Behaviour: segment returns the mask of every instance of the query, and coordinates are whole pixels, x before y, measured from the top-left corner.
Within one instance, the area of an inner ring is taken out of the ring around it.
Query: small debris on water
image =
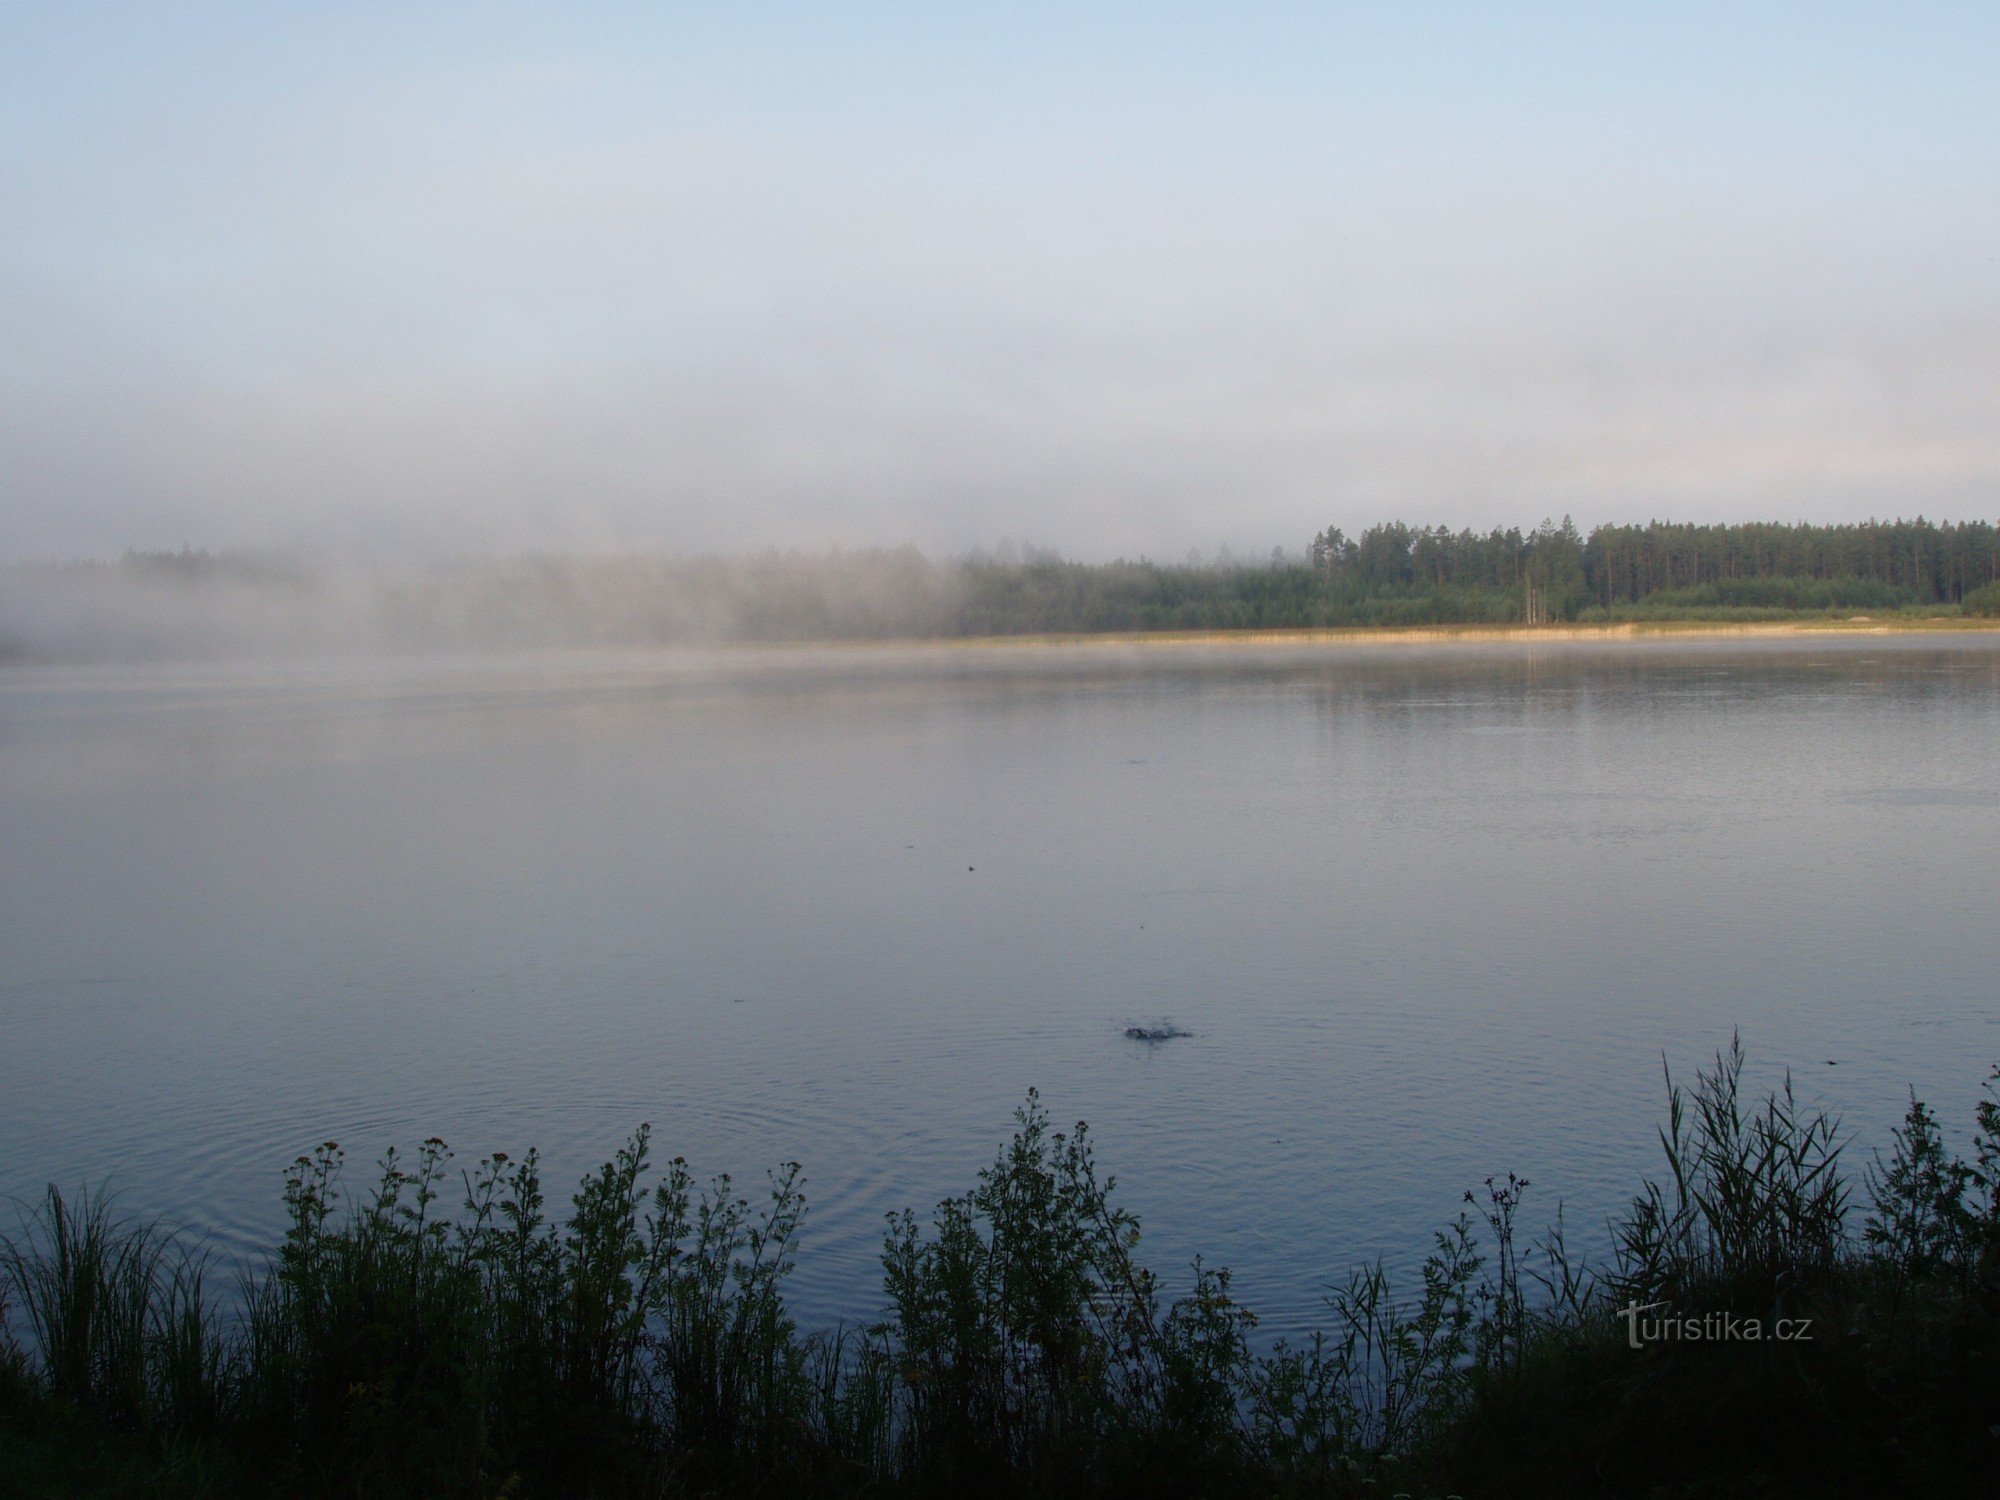
[[[1193,1034],[1170,1024],[1162,1024],[1150,1027],[1134,1025],[1127,1028],[1124,1034],[1126,1038],[1149,1043],[1157,1043],[1178,1038],[1188,1037]]]

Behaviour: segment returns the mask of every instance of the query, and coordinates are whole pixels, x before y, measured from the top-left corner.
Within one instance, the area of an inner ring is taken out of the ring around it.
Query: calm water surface
[[[647,1120],[665,1153],[754,1185],[773,1162],[802,1160],[812,1206],[794,1294],[810,1322],[876,1311],[882,1215],[968,1186],[1032,1085],[1061,1120],[1087,1119],[1162,1272],[1201,1250],[1280,1331],[1312,1323],[1319,1285],[1376,1253],[1405,1263],[1487,1174],[1523,1172],[1536,1222],[1561,1198],[1590,1239],[1654,1159],[1662,1058],[1689,1069],[1741,1028],[1760,1086],[1790,1067],[1804,1096],[1837,1107],[1864,1146],[1881,1140],[1913,1084],[1957,1124],[2000,1051],[2000,641],[1894,637],[1703,645],[845,650],[354,668],[0,671],[0,1194],[109,1180],[134,1210],[167,1214],[242,1252],[276,1233],[283,1165],[318,1140],[338,1139],[358,1161],[437,1133],[466,1155],[540,1144],[561,1186]],[[1126,1025],[1169,1020],[1193,1035],[1156,1047],[1124,1039]]]

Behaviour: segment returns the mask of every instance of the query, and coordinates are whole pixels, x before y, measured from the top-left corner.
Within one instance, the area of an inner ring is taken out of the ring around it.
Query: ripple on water
[[[1086,1118],[1170,1288],[1196,1252],[1231,1265],[1269,1332],[1310,1327],[1321,1287],[1372,1255],[1406,1268],[1489,1172],[1533,1179],[1523,1219],[1538,1231],[1561,1198],[1577,1242],[1592,1246],[1656,1157],[1663,1054],[1683,1077],[1738,1027],[1764,1082],[1786,1064],[1871,1147],[1899,1115],[1909,1083],[1962,1123],[1995,1051],[1989,890],[2000,888],[2000,795],[1970,782],[1966,748],[1992,742],[2000,675],[1970,668],[1946,686],[1923,651],[1855,654],[1816,642],[1810,654],[1729,655],[1729,681],[1687,677],[1723,649],[1598,654],[1369,655],[1259,661],[1250,693],[1217,666],[1121,657],[1117,677],[902,673],[833,688],[792,667],[786,690],[652,689],[637,666],[594,684],[323,681],[280,702],[216,685],[98,684],[86,702],[12,694],[1,760],[0,1192],[107,1181],[136,1213],[174,1216],[234,1257],[274,1243],[285,1165],[326,1138],[342,1142],[359,1186],[384,1148],[442,1135],[460,1157],[540,1146],[554,1205],[644,1120],[657,1150],[756,1195],[776,1162],[800,1159],[810,1205],[795,1291],[806,1322],[875,1312],[884,1215],[967,1189],[1033,1084],[1058,1122]],[[1121,1033],[1165,1016],[1195,1035],[1147,1049]]]

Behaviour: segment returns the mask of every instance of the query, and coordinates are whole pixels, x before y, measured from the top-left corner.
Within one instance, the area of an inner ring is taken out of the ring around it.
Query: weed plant
[[[350,1188],[343,1151],[328,1142],[284,1176],[285,1238],[221,1297],[214,1259],[183,1235],[121,1216],[103,1194],[47,1195],[0,1244],[0,1493],[287,1495],[1604,1495],[1982,1493],[2000,1455],[2000,1102],[1991,1085],[1973,1113],[1970,1156],[1954,1155],[1934,1114],[1918,1099],[1859,1180],[1868,1208],[1854,1232],[1840,1126],[1781,1088],[1746,1099],[1740,1043],[1684,1085],[1668,1075],[1662,1171],[1612,1224],[1610,1261],[1594,1268],[1569,1251],[1560,1205],[1539,1237],[1522,1230],[1526,1180],[1490,1178],[1441,1232],[1407,1293],[1376,1262],[1327,1290],[1325,1327],[1305,1340],[1262,1347],[1225,1269],[1195,1263],[1177,1297],[1139,1260],[1140,1224],[1098,1170],[1086,1126],[1059,1131],[1031,1092],[1008,1142],[965,1194],[887,1224],[881,1317],[813,1334],[798,1329],[784,1301],[806,1205],[798,1166],[779,1167],[754,1202],[723,1177],[701,1185],[678,1158],[655,1174],[644,1126],[554,1209],[535,1152],[459,1166],[442,1140],[383,1157],[366,1188]],[[1636,1339],[1640,1306],[1812,1330],[1791,1341]]]

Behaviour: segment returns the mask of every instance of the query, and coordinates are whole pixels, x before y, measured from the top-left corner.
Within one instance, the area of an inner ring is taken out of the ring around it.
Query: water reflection
[[[1878,1140],[1913,1082],[1958,1118],[1999,1049],[1989,895],[2000,875],[2000,652],[1982,638],[1448,647],[836,650],[156,673],[10,672],[0,676],[1,1191],[113,1176],[135,1207],[179,1215],[241,1248],[272,1232],[282,1164],[316,1140],[341,1139],[356,1158],[437,1132],[468,1153],[539,1142],[560,1174],[594,1165],[640,1119],[705,1172],[804,1160],[814,1208],[798,1286],[808,1316],[872,1312],[882,1213],[962,1188],[1033,1084],[1059,1117],[1089,1117],[1163,1268],[1199,1250],[1239,1267],[1239,1288],[1281,1328],[1310,1320],[1317,1285],[1363,1255],[1415,1256],[1466,1186],[1511,1167],[1536,1181],[1528,1216],[1566,1196],[1573,1225],[1600,1224],[1650,1158],[1663,1056],[1688,1068],[1740,1027],[1766,1082],[1782,1068]],[[1169,1022],[1195,1034],[1158,1047],[1126,1039],[1125,1028]]]

